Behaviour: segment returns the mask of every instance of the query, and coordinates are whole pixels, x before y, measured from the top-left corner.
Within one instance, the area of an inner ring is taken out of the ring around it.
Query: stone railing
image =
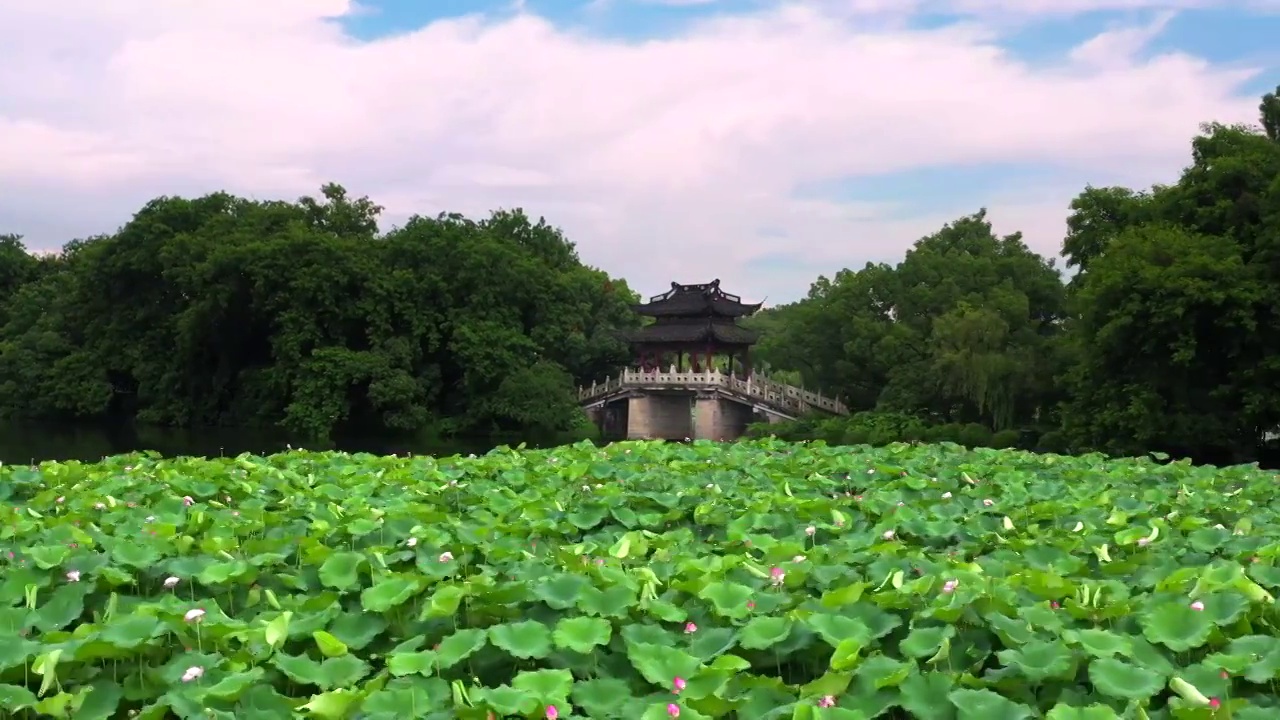
[[[587,402],[626,389],[667,389],[671,388],[694,389],[720,389],[737,396],[757,402],[799,416],[814,409],[838,415],[848,415],[848,408],[839,401],[804,389],[771,380],[759,374],[754,374],[744,379],[713,370],[703,372],[679,371],[673,367],[666,371],[628,369],[615,378],[578,389],[579,402]]]

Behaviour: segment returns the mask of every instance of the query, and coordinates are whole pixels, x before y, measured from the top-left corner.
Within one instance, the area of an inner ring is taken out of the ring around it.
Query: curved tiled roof
[[[633,310],[639,314],[654,317],[704,317],[708,316],[729,317],[739,317],[753,314],[761,307],[761,303],[750,304],[742,302],[739,296],[727,293],[720,289],[720,282],[717,278],[710,283],[691,285],[683,285],[673,282],[668,292],[650,298],[649,302],[633,306]]]
[[[653,324],[636,329],[623,331],[621,336],[628,342],[640,344],[695,344],[748,345],[754,344],[759,338],[758,332],[729,323],[700,318],[689,321],[675,320],[665,321],[661,320]]]

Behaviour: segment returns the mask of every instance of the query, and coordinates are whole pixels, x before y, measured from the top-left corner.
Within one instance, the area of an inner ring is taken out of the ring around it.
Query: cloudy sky
[[[565,229],[586,261],[626,278],[645,295],[662,291],[669,281],[700,282],[720,276],[729,290],[772,303],[799,298],[817,274],[901,256],[912,241],[984,205],[1000,231],[1022,230],[1035,250],[1056,256],[1068,202],[1086,183],[1143,186],[1174,179],[1188,158],[1188,143],[1201,121],[1255,122],[1258,97],[1280,81],[1280,0],[525,0],[0,0],[0,231],[24,234],[33,249],[53,249],[70,239],[113,230],[152,196],[226,190],[261,198],[295,198],[333,180],[386,206],[388,228],[411,215],[520,206]]]

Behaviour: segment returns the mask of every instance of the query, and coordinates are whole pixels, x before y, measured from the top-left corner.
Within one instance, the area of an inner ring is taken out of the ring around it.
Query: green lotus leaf
[[[418,579],[413,577],[399,576],[382,578],[361,592],[360,599],[361,606],[368,612],[384,612],[404,603],[418,591],[420,587]]]
[[[443,707],[450,703],[451,696],[449,685],[439,678],[423,679],[419,678],[415,681],[404,679],[393,680],[382,689],[371,693],[360,705],[360,713],[369,720],[399,720],[403,718],[412,718],[423,717],[429,709]]]
[[[63,566],[70,554],[70,549],[65,545],[47,545],[28,548],[24,551],[27,557],[38,567],[42,569],[48,569]]]
[[[488,632],[475,628],[459,630],[444,638],[440,642],[434,649],[438,666],[443,669],[449,668],[466,659],[484,647],[488,642]]]
[[[108,679],[98,679],[89,686],[87,694],[81,695],[77,700],[79,707],[76,711],[74,717],[78,720],[108,720],[117,717],[120,702],[124,695],[124,688],[115,682]],[[0,698],[0,707],[9,708]]]
[[[26,688],[17,685],[7,684],[0,684],[0,706],[11,712],[15,712],[25,709],[34,707],[38,701],[36,695]]]
[[[856,618],[841,615],[825,614],[816,614],[811,616],[805,621],[808,627],[819,634],[830,646],[835,647],[845,640],[855,640],[864,645],[872,640],[873,631],[862,621]]]
[[[950,692],[948,698],[958,711],[958,720],[1028,720],[1035,717],[1035,711],[1028,706],[1010,700],[990,690],[981,690],[963,689]]]
[[[627,657],[632,665],[648,682],[661,687],[670,689],[677,676],[686,680],[695,675],[703,665],[697,657],[675,648],[656,644],[636,643],[629,643],[627,647]]]
[[[908,677],[915,668],[914,663],[899,660],[883,655],[876,655],[867,658],[858,666],[855,675],[868,686],[877,689],[899,686]]]
[[[859,664],[861,654],[866,647],[866,643],[859,638],[850,638],[841,641],[836,645],[832,654],[829,665],[830,669],[836,671],[848,670]]]
[[[936,654],[944,641],[955,636],[955,627],[950,625],[942,626],[924,626],[912,628],[905,638],[899,643],[899,649],[904,655],[914,658],[924,658]]]
[[[625,682],[616,678],[598,678],[574,683],[571,695],[572,702],[586,711],[587,717],[616,717],[621,715],[624,708],[633,701],[630,686]]]
[[[1096,658],[1103,658],[1117,655],[1127,657],[1133,653],[1133,646],[1130,638],[1107,630],[1092,628],[1069,631],[1065,636],[1068,642],[1079,645],[1083,651]]]
[[[36,655],[41,647],[40,643],[31,641],[15,633],[0,636],[0,672],[23,666]]]
[[[113,542],[111,549],[111,557],[119,564],[138,569],[146,569],[152,567],[161,559],[161,555],[156,548],[149,545],[143,545],[127,540]]]
[[[1120,720],[1121,716],[1108,706],[1100,704],[1094,704],[1084,707],[1077,707],[1059,703],[1049,710],[1045,720]]]
[[[251,573],[255,569],[249,563],[241,559],[234,559],[229,561],[209,563],[197,576],[199,582],[206,585],[215,585],[237,580]]]
[[[702,628],[695,633],[688,644],[688,651],[695,656],[705,662],[718,658],[736,646],[738,641],[738,632],[728,628]],[[661,643],[665,641],[661,638],[653,638],[654,642]]]
[[[346,612],[335,617],[328,628],[330,633],[350,649],[357,650],[363,650],[379,635],[387,629],[388,623],[382,616],[359,612]]]
[[[748,605],[755,593],[750,587],[732,582],[713,582],[707,584],[698,591],[698,597],[709,601],[715,613],[726,618],[737,619],[746,617],[751,611]]]
[[[294,656],[278,653],[271,657],[271,663],[296,682],[310,684],[326,690],[353,685],[370,672],[370,665],[351,654],[318,662],[304,656]]]
[[[319,568],[318,574],[321,584],[339,590],[349,590],[358,587],[360,583],[359,572],[360,566],[365,560],[363,555],[353,552],[335,552],[327,557]]]
[[[68,583],[56,588],[49,597],[36,608],[34,626],[42,631],[61,630],[79,619],[84,612],[85,597],[92,591],[92,586],[86,583]]]
[[[612,625],[606,620],[595,617],[581,616],[561,619],[557,624],[553,633],[553,639],[557,647],[565,648],[581,653],[587,653],[597,646],[607,645],[612,637]]]
[[[421,651],[419,652],[394,652],[388,657],[387,666],[390,673],[394,676],[399,677],[409,675],[421,675],[426,676],[434,674],[439,666],[436,654],[431,651]]]
[[[112,620],[98,633],[98,639],[118,649],[129,650],[148,642],[159,634],[163,628],[160,621],[157,617],[147,614],[139,613]]]
[[[361,699],[361,695],[354,691],[339,689],[312,696],[309,701],[300,707],[310,715],[325,720],[340,720],[349,716],[351,707]]]
[[[589,507],[581,508],[567,515],[566,519],[576,527],[582,530],[589,530],[598,526],[608,514],[608,510],[605,507],[595,506]]]
[[[489,709],[501,715],[509,715],[528,716],[540,709],[536,697],[529,693],[506,685],[502,685],[492,688],[484,687],[473,690],[471,694],[472,701],[481,707]],[[567,708],[562,710],[558,710],[568,716]]]
[[[436,587],[425,604],[420,615],[420,619],[451,617],[456,614],[467,594],[466,589],[460,586],[448,584]]]
[[[629,615],[632,607],[636,602],[637,594],[635,590],[625,586],[613,585],[601,590],[594,587],[585,588],[578,598],[577,607],[586,614],[617,618],[624,618]]]
[[[949,696],[954,687],[953,679],[947,674],[939,673],[912,673],[900,684],[897,702],[902,708],[921,720],[953,720],[956,714],[956,709]]]
[[[1234,624],[1243,617],[1251,609],[1251,602],[1239,592],[1218,592],[1203,596],[1200,598],[1204,605],[1203,614],[1207,620],[1219,626],[1226,626]]]
[[[742,629],[738,639],[738,644],[743,648],[755,650],[761,650],[769,648],[782,641],[791,633],[792,621],[786,617],[773,617],[756,617],[751,619]]]
[[[349,652],[348,647],[332,634],[322,630],[318,630],[311,633],[319,651],[327,658],[338,657],[345,655]]]
[[[250,688],[258,684],[265,674],[263,668],[255,667],[247,671],[234,673],[223,676],[210,686],[203,688],[202,694],[203,698],[210,698],[220,700],[230,700],[237,699]]]
[[[1048,641],[1034,640],[1016,649],[1000,651],[997,655],[1004,665],[1015,669],[1022,675],[1033,682],[1039,683],[1051,679],[1069,679],[1075,674],[1076,658],[1070,647],[1060,640]]]
[[[553,632],[545,624],[535,621],[522,621],[490,627],[488,633],[490,641],[497,647],[517,658],[539,658],[546,657],[552,649]]]
[[[1151,642],[1163,645],[1176,652],[1185,651],[1202,646],[1207,640],[1213,628],[1213,621],[1203,612],[1194,610],[1189,602],[1165,601],[1150,608],[1141,616],[1140,621],[1144,637]]]
[[[541,705],[558,705],[565,704],[574,684],[572,673],[568,670],[556,669],[543,669],[543,670],[519,672],[512,681],[512,687],[535,697]]]
[[[576,606],[582,593],[590,584],[589,580],[583,576],[566,573],[558,573],[540,581],[534,589],[534,594],[553,609],[562,610],[568,609]]]
[[[1088,673],[1090,681],[1099,692],[1110,697],[1131,700],[1144,700],[1163,690],[1167,678],[1157,672],[1113,658],[1094,659],[1090,664]]]

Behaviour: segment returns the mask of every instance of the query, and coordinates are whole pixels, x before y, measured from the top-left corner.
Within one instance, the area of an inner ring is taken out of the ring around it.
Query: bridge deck
[[[615,397],[630,391],[688,390],[699,391],[715,391],[745,404],[757,405],[768,411],[788,417],[796,417],[815,410],[837,415],[848,415],[848,409],[839,401],[804,389],[770,380],[758,374],[754,374],[744,379],[716,371],[696,372],[691,371],[679,372],[673,368],[667,371],[624,370],[617,378],[579,389],[579,401],[587,408],[606,403]]]

